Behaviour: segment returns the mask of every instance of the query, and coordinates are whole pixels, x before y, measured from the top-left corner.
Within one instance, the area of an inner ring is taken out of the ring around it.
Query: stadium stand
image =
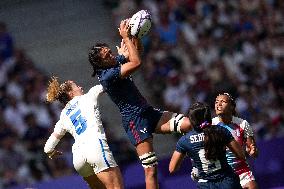
[[[107,33],[111,36],[103,36],[102,40],[110,43],[119,39],[111,32],[120,19],[129,17],[138,10],[147,9],[151,11],[154,25],[150,34],[143,39],[145,50],[142,77],[145,82],[141,84],[151,102],[162,108],[185,113],[188,106],[195,100],[205,101],[213,105],[216,95],[221,91],[231,92],[236,98],[238,114],[250,122],[255,132],[260,150],[260,156],[251,165],[261,188],[284,188],[283,172],[284,160],[282,149],[284,130],[284,76],[284,2],[280,0],[240,0],[218,1],[196,0],[168,1],[157,0],[123,1],[115,0],[74,2],[73,4],[66,1],[14,1],[2,0],[0,4],[0,144],[0,188],[23,188],[23,186],[38,188],[85,188],[84,182],[74,174],[70,152],[71,138],[64,141],[60,147],[66,153],[63,157],[51,162],[43,155],[41,147],[48,133],[58,117],[59,105],[48,105],[44,103],[45,89],[48,77],[53,74],[77,80],[89,88],[94,82],[85,76],[89,74],[85,52],[92,38]],[[110,143],[122,168],[126,188],[145,188],[143,182],[143,173],[140,166],[136,161],[134,151],[125,140],[119,125],[114,125],[103,115],[111,141]],[[188,161],[177,175],[169,175],[167,168],[168,156],[172,151],[176,137],[166,138],[159,138],[156,148],[164,158],[160,160],[159,169],[161,188],[185,188],[179,182],[189,187],[194,185],[189,176],[191,166]],[[130,179],[128,175],[137,175],[137,183]],[[104,107],[113,107],[108,103],[109,99],[104,99]],[[113,21],[104,20],[109,14],[113,14]],[[18,17],[30,18],[21,23]],[[80,32],[80,38],[70,31]],[[119,114],[115,109],[110,115]],[[75,70],[81,70],[75,76]],[[130,166],[125,162],[133,162]],[[121,153],[122,149],[128,153]]]

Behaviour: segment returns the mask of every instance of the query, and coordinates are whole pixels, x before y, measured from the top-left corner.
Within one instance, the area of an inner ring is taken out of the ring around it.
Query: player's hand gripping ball
[[[150,31],[151,25],[151,15],[149,11],[145,10],[140,10],[132,16],[129,23],[130,27],[130,33],[131,35],[140,39],[144,36]]]

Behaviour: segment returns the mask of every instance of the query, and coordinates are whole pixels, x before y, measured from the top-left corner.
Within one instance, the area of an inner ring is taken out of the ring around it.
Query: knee
[[[156,166],[158,163],[157,158],[155,152],[149,152],[144,154],[140,156],[139,155],[140,162],[141,160],[142,165],[145,169],[148,168],[156,167]]]
[[[141,162],[145,172],[145,179],[147,179],[156,178],[157,176],[157,165],[158,163],[157,158],[155,154],[155,152],[149,152],[144,154],[140,156],[139,157],[139,158]]]
[[[156,166],[154,167],[144,168],[145,174],[145,179],[147,180],[148,179],[157,178],[157,167]]]

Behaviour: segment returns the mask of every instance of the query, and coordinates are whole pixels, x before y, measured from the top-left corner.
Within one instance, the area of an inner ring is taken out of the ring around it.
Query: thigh
[[[172,118],[173,120],[175,116],[173,115],[176,113],[165,111],[162,115],[157,125],[155,132],[158,133],[167,134],[172,132],[170,128],[170,123]],[[192,126],[188,117],[184,116],[180,121],[181,122],[180,129],[182,133],[185,133],[191,130],[192,128]]]
[[[73,149],[72,148],[73,156],[73,164],[76,171],[83,177],[87,177],[93,174],[94,174],[94,172],[92,166],[86,162],[86,158],[85,154],[82,150],[82,149],[78,147],[79,148]]]
[[[94,175],[91,175],[87,177],[83,177],[83,178],[88,184],[91,189],[106,189],[106,188],[103,182],[98,178],[96,174],[92,174]]]
[[[121,173],[118,167],[111,167],[96,174],[97,176],[100,180],[106,187],[107,188],[114,188],[118,189],[119,188],[123,188],[123,183]]]
[[[154,151],[153,146],[153,138],[149,138],[140,143],[136,146],[136,149],[138,156],[144,155],[146,153],[152,152]]]
[[[149,138],[153,138],[152,133],[155,132],[155,129],[162,115],[162,113],[159,109],[148,108],[148,109],[141,113],[130,118],[124,118],[123,120],[123,124],[131,143],[135,146],[140,143]]]
[[[171,133],[170,128],[170,121],[174,113],[172,112],[164,111],[157,125],[155,132],[158,133]]]
[[[96,174],[102,171],[112,167],[117,167],[117,164],[115,160],[111,151],[110,150],[106,139],[95,139],[97,140],[91,143],[90,143],[89,147],[86,148],[85,152],[86,156],[86,160],[88,164],[92,166],[94,173],[96,173]]]

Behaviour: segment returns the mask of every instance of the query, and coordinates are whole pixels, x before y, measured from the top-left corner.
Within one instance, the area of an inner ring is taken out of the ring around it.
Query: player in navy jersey
[[[176,149],[172,156],[169,167],[169,171],[172,173],[179,169],[182,162],[186,155],[190,157],[198,170],[199,174],[199,179],[197,184],[198,188],[208,188],[215,189],[219,188],[226,189],[237,189],[241,188],[238,176],[234,172],[230,165],[227,163],[225,146],[229,147],[239,159],[245,159],[245,154],[241,147],[228,130],[222,127],[211,125],[211,114],[209,106],[203,103],[197,102],[190,107],[188,116],[194,129],[180,138],[176,146]]]
[[[212,123],[217,125],[217,124],[229,130],[232,134],[236,141],[238,141],[241,146],[246,149],[248,155],[254,158],[258,157],[258,148],[257,148],[254,136],[253,131],[249,123],[245,120],[236,116],[236,104],[232,96],[228,93],[219,94],[216,98],[215,103],[215,113],[218,116],[212,119]],[[258,188],[256,183],[255,178],[247,162],[248,161],[237,159],[231,151],[228,148],[226,154],[228,163],[229,163],[235,172],[240,178],[240,182],[243,188],[254,189]]]
[[[141,66],[141,61],[139,52],[141,51],[141,42],[136,38],[129,36],[129,29],[128,20],[124,20],[120,23],[119,32],[122,38],[121,46],[117,47],[119,55],[114,57],[109,47],[105,44],[97,44],[90,49],[89,56],[89,61],[94,71],[93,76],[97,75],[99,80],[105,91],[109,95],[111,99],[119,108],[122,119],[123,126],[131,142],[136,148],[136,150],[145,172],[146,189],[151,189],[158,188],[157,163],[157,158],[153,149],[153,133],[187,132],[191,129],[191,125],[189,119],[180,114],[165,111],[161,111],[152,107],[141,94],[132,79],[131,74],[137,70]]]

